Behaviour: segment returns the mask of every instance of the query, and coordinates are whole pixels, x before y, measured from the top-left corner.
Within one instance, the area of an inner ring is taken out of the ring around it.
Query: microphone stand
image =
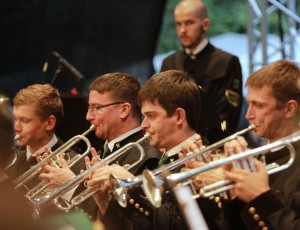
[[[50,84],[53,85],[57,78],[61,75],[62,71],[62,67],[60,63],[55,70],[55,72],[54,73]]]

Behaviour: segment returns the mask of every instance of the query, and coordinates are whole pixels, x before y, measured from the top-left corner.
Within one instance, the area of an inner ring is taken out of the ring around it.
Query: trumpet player
[[[232,191],[235,198],[224,205],[223,217],[225,226],[231,230],[233,226],[237,229],[299,229],[300,223],[298,218],[300,214],[299,191],[300,174],[299,169],[300,163],[299,158],[297,155],[295,161],[287,170],[268,176],[265,168],[263,164],[259,162],[255,164],[257,172],[248,172],[243,169],[232,169],[226,172],[226,178],[235,182]],[[247,99],[249,105],[246,117],[250,122],[256,125],[254,132],[256,136],[267,139],[271,143],[276,141],[299,130],[300,76],[300,69],[296,64],[286,60],[279,60],[264,67],[249,76],[246,85],[249,89]],[[284,147],[273,154],[269,154],[264,157],[267,164],[271,162],[284,163],[288,160],[288,153]],[[241,142],[235,142],[228,144],[227,148],[231,148],[238,152]],[[296,152],[299,154],[300,143],[295,143]],[[229,215],[232,210],[234,212]]]
[[[196,129],[199,123],[200,103],[200,93],[197,86],[194,81],[181,71],[167,71],[154,76],[144,84],[139,93],[139,102],[144,119],[141,126],[146,132],[150,134],[150,145],[159,149],[164,149],[165,153],[160,159],[160,165],[172,162],[178,158],[177,154],[185,141],[189,139],[194,140]],[[158,209],[154,208],[147,199],[140,187],[128,190],[128,204],[126,208],[123,208],[114,202],[109,205],[102,219],[108,229],[124,228],[126,222],[130,221],[133,229],[187,229],[177,207],[172,199],[167,195],[164,203],[162,207]],[[97,182],[97,177],[104,185],[109,174],[112,173],[120,179],[124,179],[132,176],[124,168],[116,167],[114,168],[110,167],[110,169],[102,168],[102,174],[92,178],[88,183],[94,186]],[[108,200],[103,199],[102,205],[105,207],[105,203],[110,202],[109,188],[103,186],[101,190],[103,197],[108,197]],[[117,223],[116,216],[123,216],[125,221]],[[113,203],[116,212],[111,212],[110,208]],[[99,206],[100,209],[104,208]]]
[[[141,115],[140,108],[138,104],[138,93],[140,89],[140,85],[136,78],[124,73],[115,72],[117,73],[109,73],[98,77],[89,85],[89,105],[86,118],[89,122],[95,126],[95,133],[98,138],[105,140],[105,144],[103,149],[100,153],[100,157],[103,159],[127,144],[132,142],[136,142],[142,138],[145,134],[141,127]],[[132,176],[134,174],[140,174],[145,168],[152,169],[157,167],[161,153],[158,149],[154,148],[149,145],[149,139],[140,143],[145,152],[145,156],[142,162],[128,171],[120,167],[133,163],[139,158],[140,154],[136,149],[131,149],[125,154],[118,158],[115,164],[98,169],[93,172],[88,183],[89,186],[101,186],[100,190],[94,197],[98,206],[97,216],[100,218],[106,229],[128,229],[132,226],[132,222],[123,215],[119,214],[119,206],[117,202],[112,200],[112,196],[109,192],[108,175],[111,173],[118,175],[118,177],[125,178]],[[97,158],[97,153],[93,150],[92,152],[94,161]]]
[[[59,91],[49,84],[34,84],[20,90],[15,96],[13,100],[14,131],[18,136],[16,143],[21,149],[18,153],[18,157],[17,161],[9,170],[10,175],[15,179],[33,166],[37,164],[36,155],[44,153],[46,147],[50,148],[54,150],[63,144],[55,134],[55,129],[62,119],[64,112],[62,101],[61,102]],[[41,181],[37,176],[26,184],[27,189],[31,189]],[[59,177],[63,184],[65,182],[70,178],[64,175],[65,177]],[[70,157],[76,155],[75,151],[69,151]],[[81,166],[78,168],[74,168],[75,172],[79,172]],[[55,209],[51,210],[51,214],[56,211]]]
[[[11,151],[11,147],[13,144],[13,124],[12,117],[9,110],[9,100],[5,96],[1,94],[0,97],[0,133],[1,137],[0,142],[0,202],[0,214],[1,212],[0,223],[1,229],[13,230],[14,229],[22,229],[26,230],[37,229],[47,229],[32,218],[31,213],[31,208],[22,194],[14,189],[13,181],[5,174],[5,168],[9,160],[9,155]],[[3,101],[4,98],[8,100]]]

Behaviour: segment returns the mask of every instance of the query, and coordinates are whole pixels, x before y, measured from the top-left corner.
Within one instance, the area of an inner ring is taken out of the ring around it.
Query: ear
[[[208,30],[210,26],[210,20],[208,18],[204,18],[203,21],[203,29],[205,32],[208,31]]]
[[[132,108],[130,103],[126,103],[122,104],[121,112],[120,116],[122,117],[120,118],[126,118],[129,114],[131,112],[131,108]]]
[[[45,123],[46,121],[46,130],[53,130],[55,128],[56,124],[56,117],[54,115],[50,115],[46,120]]]
[[[176,114],[177,123],[178,125],[182,125],[185,120],[186,122],[186,115],[185,110],[181,108],[177,108],[175,112]]]
[[[299,107],[297,101],[293,100],[288,100],[290,101],[286,102],[286,109],[285,113],[286,111],[285,116],[286,118],[290,118],[294,116],[296,116],[296,115],[298,112]]]

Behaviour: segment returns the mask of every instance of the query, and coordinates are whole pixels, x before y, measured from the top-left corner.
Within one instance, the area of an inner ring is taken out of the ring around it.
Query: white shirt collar
[[[189,138],[180,143],[176,146],[171,149],[165,153],[168,157],[170,157],[179,153],[180,152],[183,145],[187,140],[191,140],[193,143],[195,140],[196,133],[194,134]]]
[[[142,129],[141,127],[137,127],[137,128],[131,130],[123,134],[107,143],[108,142],[105,142],[106,146],[108,143],[108,146],[110,150],[111,152],[113,148],[115,144],[115,143],[119,142],[123,140],[134,133],[135,133],[141,130]]]
[[[26,157],[28,160],[30,156],[35,156],[37,152],[42,153],[45,151],[45,147],[48,146],[46,147],[52,148],[58,141],[57,137],[55,136],[57,135],[53,135],[53,136],[49,143],[44,146],[34,153],[31,153],[28,146],[26,146]]]
[[[204,38],[203,41],[200,42],[196,48],[192,51],[190,49],[186,48],[185,51],[187,54],[190,54],[191,52],[195,55],[199,53],[205,48],[208,43],[208,39],[206,38]]]

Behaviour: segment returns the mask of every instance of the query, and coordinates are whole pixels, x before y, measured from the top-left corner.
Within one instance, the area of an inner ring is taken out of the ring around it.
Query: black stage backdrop
[[[0,26],[1,30],[0,37],[1,46],[0,51],[0,90],[11,98],[22,88],[35,83],[51,83],[63,93],[70,93],[74,87],[73,93],[77,91],[81,95],[88,96],[88,85],[95,77],[109,72],[122,71],[137,77],[143,84],[154,72],[152,61],[159,33],[166,0],[52,0],[0,0]],[[63,101],[74,106],[64,105],[71,110],[65,113],[70,117],[65,117],[64,129],[59,131],[64,139],[82,132],[89,126],[85,120],[85,111],[76,112],[76,102]],[[58,60],[50,53],[56,51],[79,71],[84,77],[83,81],[77,82],[75,77],[63,66],[59,64]],[[55,77],[55,73],[58,67],[63,67],[60,74]],[[76,124],[84,123],[83,127],[76,129]],[[43,67],[47,60],[48,65],[43,74]],[[78,103],[82,103],[82,97],[74,97],[74,101],[81,98]],[[70,97],[64,95],[64,99]]]
[[[0,37],[1,45],[0,58],[1,62],[0,75],[0,90],[12,97],[19,89],[34,83],[51,83],[58,63],[52,62],[53,57],[49,52],[55,50],[82,73],[86,78],[78,84],[66,70],[52,84],[64,92],[69,92],[71,88],[76,87],[79,92],[86,93],[87,86],[90,80],[104,73],[119,71],[127,72],[139,78],[142,83],[153,74],[152,58],[154,54],[166,0],[63,0],[15,0],[7,1],[1,0],[0,15],[0,26],[1,30]],[[49,65],[46,75],[42,73],[43,63],[50,58]]]

